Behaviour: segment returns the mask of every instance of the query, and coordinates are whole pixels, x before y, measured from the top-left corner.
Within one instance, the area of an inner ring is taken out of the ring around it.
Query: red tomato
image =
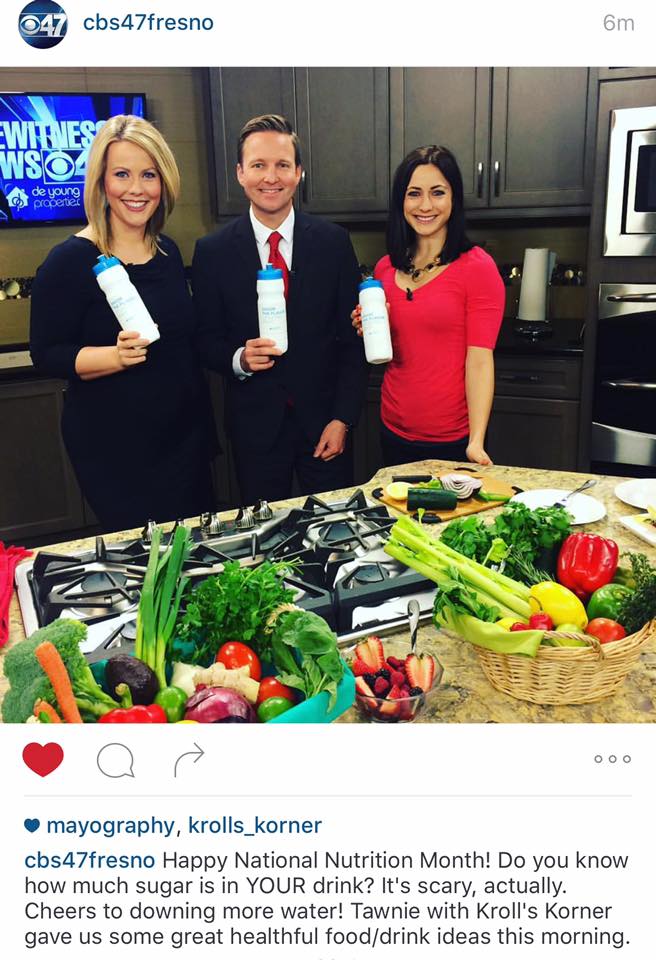
[[[274,676],[269,676],[262,679],[260,685],[256,703],[256,707],[266,700],[272,697],[281,697],[295,704],[296,700],[295,691],[291,688],[281,683]]]
[[[234,669],[248,665],[250,672],[250,677],[258,682],[262,675],[260,660],[254,651],[250,647],[240,642],[234,641],[230,641],[222,645],[217,654],[215,660],[221,663],[228,669]]]
[[[596,637],[602,644],[611,642],[622,638],[626,636],[626,630],[622,625],[613,620],[606,618],[595,618],[588,623],[585,632],[589,635]]]

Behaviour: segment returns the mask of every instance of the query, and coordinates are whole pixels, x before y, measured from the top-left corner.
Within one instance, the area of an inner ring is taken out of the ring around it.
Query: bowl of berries
[[[356,697],[355,702],[358,711],[373,722],[389,723],[408,722],[415,719],[425,704],[427,694],[440,684],[443,672],[441,664],[430,654],[417,654],[409,643],[395,640],[384,644],[378,636],[369,636],[355,647],[351,668],[355,676]]]

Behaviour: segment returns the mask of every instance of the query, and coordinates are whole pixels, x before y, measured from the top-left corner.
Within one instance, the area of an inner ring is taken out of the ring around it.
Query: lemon
[[[389,498],[400,501],[407,500],[408,491],[410,487],[409,483],[402,481],[396,481],[389,484],[385,489],[385,493]]]

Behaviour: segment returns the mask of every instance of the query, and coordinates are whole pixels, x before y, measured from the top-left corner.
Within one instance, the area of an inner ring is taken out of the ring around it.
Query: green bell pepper
[[[618,621],[621,607],[624,602],[633,591],[628,587],[618,583],[611,583],[597,589],[591,596],[587,606],[587,613],[589,620],[601,617]]]
[[[186,692],[180,688],[175,686],[169,686],[160,690],[156,695],[154,699],[154,703],[162,707],[169,723],[176,723],[184,718],[185,710],[185,706],[188,698]]]

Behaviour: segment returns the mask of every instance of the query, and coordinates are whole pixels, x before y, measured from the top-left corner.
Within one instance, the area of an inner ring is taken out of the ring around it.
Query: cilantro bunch
[[[496,540],[501,540],[509,550],[505,558],[504,572],[510,577],[525,582],[545,578],[542,572],[536,569],[537,564],[542,563],[544,555],[556,549],[571,532],[571,517],[565,508],[556,506],[539,508],[532,510],[522,503],[515,502],[507,505],[490,525],[475,515],[450,521],[441,536],[442,541],[463,555],[483,563],[501,553]]]

